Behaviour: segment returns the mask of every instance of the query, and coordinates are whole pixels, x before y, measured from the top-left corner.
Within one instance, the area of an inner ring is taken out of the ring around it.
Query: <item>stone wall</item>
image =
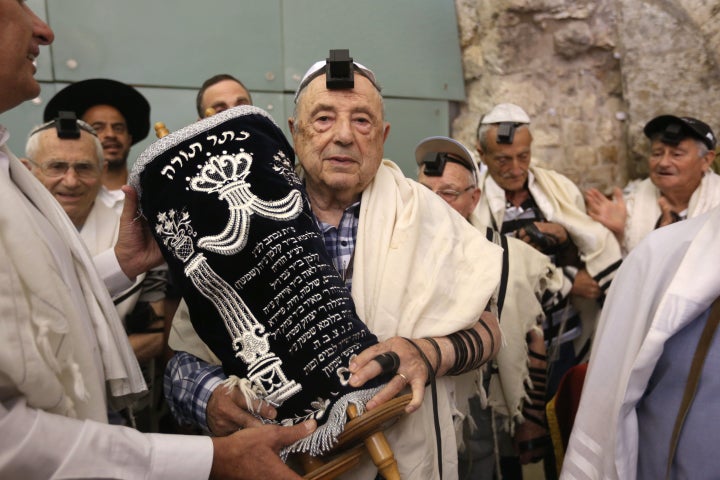
[[[467,97],[452,125],[453,136],[470,146],[475,145],[475,131],[480,117],[496,103],[511,102],[523,106],[532,119],[533,156],[536,161],[564,173],[584,189],[595,185],[606,192],[614,185],[624,185],[629,178],[642,177],[646,172],[647,141],[642,132],[643,125],[654,116],[665,113],[697,117],[709,123],[716,133],[720,133],[720,38],[720,0],[456,0]]]

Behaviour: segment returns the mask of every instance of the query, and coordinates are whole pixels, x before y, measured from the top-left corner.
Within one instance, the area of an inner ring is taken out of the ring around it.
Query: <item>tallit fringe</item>
[[[135,414],[135,412],[132,406],[128,406],[126,410],[127,418],[129,419],[130,425],[133,429],[137,429],[137,420]]]
[[[79,399],[85,401],[89,398],[89,393],[86,388],[82,375],[79,364],[74,361],[70,360],[69,366],[73,380],[73,388],[75,396]]]
[[[72,353],[68,353],[66,358],[63,359],[57,358],[50,344],[50,334],[64,335],[65,333],[61,327],[56,329],[51,329],[51,323],[35,319],[34,323],[37,325],[36,345],[40,353],[50,370],[58,374],[58,378],[68,375],[72,386],[72,394],[76,400],[86,402],[89,397],[89,393],[85,385],[79,365],[73,358]],[[66,386],[61,399],[63,413],[72,418],[77,418],[77,413],[75,409],[75,400],[71,397]]]
[[[48,365],[54,373],[60,373],[61,368],[57,358],[55,356],[50,345],[49,336],[50,329],[47,323],[36,321],[38,331],[36,339],[37,342],[37,346]]]
[[[307,437],[298,441],[282,450],[280,455],[285,461],[289,454],[298,453],[307,453],[312,456],[320,456],[328,452],[334,447],[338,440],[339,435],[344,431],[344,427],[347,422],[347,408],[349,404],[355,405],[358,409],[358,413],[361,414],[365,412],[365,405],[375,394],[381,390],[383,386],[374,388],[355,391],[345,395],[336,401],[329,413],[326,422],[316,429],[314,433]]]
[[[253,389],[252,384],[247,378],[241,378],[235,375],[231,375],[219,385],[226,387],[226,391],[229,395],[233,389],[237,388],[243,395],[249,412],[253,414],[255,413],[253,406],[253,400],[258,400],[260,398],[257,392]]]
[[[524,404],[531,402],[531,400],[527,392],[533,388],[533,383],[530,377],[528,369],[524,373],[523,384],[529,387],[525,389],[520,402],[512,407],[512,411],[509,412],[508,405],[494,405],[491,401],[489,405],[498,416],[502,417],[502,421],[500,424],[501,431],[507,431],[512,436],[514,436],[516,426],[524,422],[525,418],[522,412]],[[500,412],[495,411],[497,407],[501,407]]]
[[[455,432],[456,442],[457,448],[459,452],[464,452],[466,447],[463,429],[464,427],[464,421],[467,419],[470,431],[473,432],[477,430],[477,425],[472,415],[465,414],[456,408],[452,410],[453,425]]]
[[[77,418],[77,413],[75,409],[75,405],[72,399],[68,395],[63,395],[61,401],[63,405],[63,414],[71,418]]]
[[[485,364],[478,369],[472,372],[465,373],[463,376],[457,377],[456,382],[461,382],[467,386],[470,376],[471,378],[472,387],[468,389],[460,389],[460,383],[457,384],[458,389],[455,394],[455,398],[452,407],[452,413],[457,447],[459,451],[464,452],[466,446],[464,436],[463,428],[464,420],[468,422],[469,432],[474,433],[478,429],[477,425],[472,415],[470,415],[470,405],[469,403],[471,398],[478,397],[482,408],[487,408],[489,401],[488,393],[483,386]]]

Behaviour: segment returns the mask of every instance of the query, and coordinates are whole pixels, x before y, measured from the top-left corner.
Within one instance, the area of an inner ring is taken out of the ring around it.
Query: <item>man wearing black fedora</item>
[[[130,147],[148,136],[150,121],[150,105],[143,95],[134,88],[124,83],[114,80],[97,78],[85,80],[71,84],[60,91],[50,100],[44,111],[44,121],[50,121],[57,117],[59,111],[74,111],[76,116],[92,126],[96,131],[103,147],[103,153],[107,167],[103,174],[102,182],[104,187],[98,197],[109,206],[121,211],[123,195],[119,188],[126,183],[128,175],[127,160]]]

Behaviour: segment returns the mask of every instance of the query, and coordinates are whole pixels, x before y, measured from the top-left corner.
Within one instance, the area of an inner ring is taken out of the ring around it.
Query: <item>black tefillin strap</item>
[[[437,405],[438,399],[437,387],[435,379],[437,371],[433,370],[431,363],[425,354],[419,346],[409,338],[404,338],[409,344],[417,350],[427,369],[428,377],[426,384],[431,386],[431,394],[436,442],[439,478],[443,478],[442,471],[442,439]],[[434,349],[437,345],[433,345]],[[431,341],[432,345],[435,342]]]
[[[477,184],[478,180],[476,171],[472,167],[462,160],[455,157],[450,154],[443,152],[428,152],[423,158],[421,163],[424,167],[423,172],[426,176],[437,177],[442,176],[447,163],[454,163],[462,166],[470,171],[476,184]]]
[[[30,132],[30,137],[42,131],[52,128],[56,128],[58,138],[63,139],[80,139],[81,129],[97,137],[97,133],[85,124],[78,121],[75,112],[69,111],[58,111],[58,117],[37,127]]]

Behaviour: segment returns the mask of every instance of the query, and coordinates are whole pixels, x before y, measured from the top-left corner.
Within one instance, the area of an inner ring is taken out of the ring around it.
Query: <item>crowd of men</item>
[[[584,193],[566,176],[533,163],[531,117],[518,105],[500,102],[480,118],[475,155],[457,140],[439,136],[422,139],[416,147],[417,181],[409,179],[382,152],[391,127],[385,118],[381,86],[373,71],[349,58],[349,81],[331,79],[330,59],[312,64],[296,89],[294,114],[288,120],[298,173],[319,237],[353,302],[358,316],[379,341],[348,361],[349,384],[357,388],[388,372],[391,379],[362,407],[370,412],[404,392],[412,395],[401,419],[384,430],[402,478],[445,479],[522,478],[522,465],[544,460],[546,478],[711,478],[717,470],[711,451],[715,416],[708,414],[718,385],[704,364],[720,357],[714,335],[720,282],[712,258],[719,252],[720,178],[712,169],[717,139],[706,122],[686,116],[660,115],[643,128],[650,144],[649,177],[606,195],[593,188]],[[280,427],[272,404],[229,383],[221,361],[197,334],[145,220],[138,213],[137,192],[127,185],[130,148],[149,134],[150,104],[134,87],[113,80],[91,79],[70,84],[47,103],[43,123],[29,133],[25,152],[20,160],[4,146],[10,133],[0,125],[0,225],[0,304],[5,318],[0,359],[1,478],[302,478],[298,466],[281,458],[280,451],[315,431],[314,419]],[[0,113],[38,95],[34,60],[55,35],[23,2],[0,0]],[[545,414],[565,372],[589,360],[589,370],[562,472],[553,469],[555,454]],[[198,120],[253,103],[251,93],[238,79],[222,73],[205,80],[195,99]],[[378,467],[366,456],[340,478],[375,479]],[[175,420],[174,434],[155,434],[165,403]],[[164,383],[164,401],[159,400],[159,384]]]

